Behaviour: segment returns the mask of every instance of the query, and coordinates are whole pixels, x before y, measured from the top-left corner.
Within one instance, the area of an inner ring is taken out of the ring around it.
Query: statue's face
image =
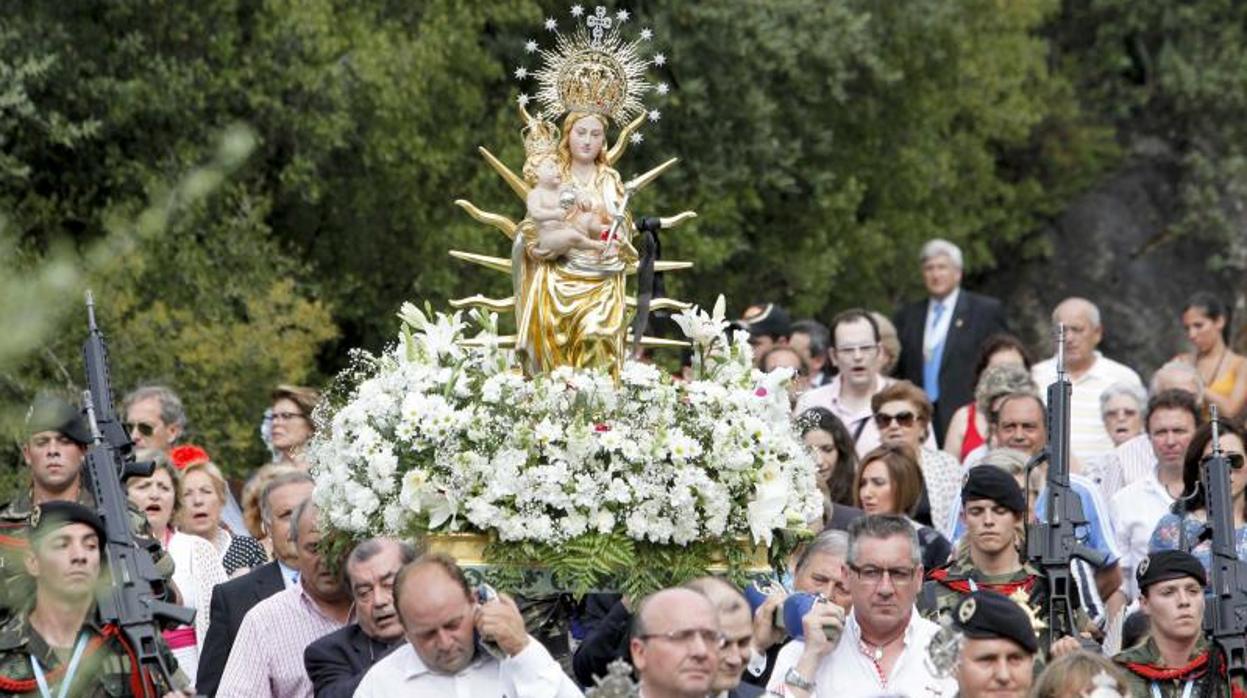
[[[605,138],[605,127],[603,123],[598,117],[590,115],[581,118],[573,124],[569,138],[569,142],[572,160],[577,163],[590,163],[596,160],[604,144]]]

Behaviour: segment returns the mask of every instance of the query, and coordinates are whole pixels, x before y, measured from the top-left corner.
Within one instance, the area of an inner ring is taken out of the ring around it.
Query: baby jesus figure
[[[587,197],[576,198],[572,191],[560,189],[561,177],[557,160],[553,154],[542,154],[529,159],[524,169],[534,185],[527,198],[527,213],[537,227],[537,244],[532,250],[532,254],[539,259],[555,259],[574,249],[603,253],[607,248],[607,243],[600,239],[601,233],[610,224],[610,218],[600,211],[595,210]]]

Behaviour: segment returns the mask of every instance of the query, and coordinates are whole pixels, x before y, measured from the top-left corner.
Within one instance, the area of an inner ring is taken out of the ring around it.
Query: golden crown
[[[530,120],[523,130],[526,157],[530,160],[537,156],[546,154],[555,155],[557,151],[560,134],[559,129],[539,114],[537,118]]]
[[[626,41],[620,31],[631,15],[625,10],[620,10],[612,16],[600,5],[588,16],[579,4],[571,12],[576,21],[576,29],[568,34],[558,32],[556,20],[546,19],[545,28],[557,34],[554,50],[540,50],[541,68],[533,74],[538,84],[537,99],[546,113],[558,115],[574,112],[600,114],[618,123],[627,121],[647,109],[641,99],[653,88],[646,78],[646,72],[651,65],[665,65],[665,55],[658,53],[649,58],[642,57],[642,45],[652,39],[652,31],[643,28],[635,40]],[[528,70],[522,67],[516,70],[516,78],[528,78]],[[531,53],[537,51],[536,42],[530,40],[525,47]],[[666,94],[666,84],[654,90],[660,94]],[[530,97],[521,94],[520,103],[524,106]],[[658,119],[656,111],[651,113],[653,120]]]

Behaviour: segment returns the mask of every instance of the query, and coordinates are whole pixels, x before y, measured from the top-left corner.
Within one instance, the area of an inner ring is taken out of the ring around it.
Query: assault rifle
[[[1056,380],[1048,388],[1047,412],[1048,440],[1047,447],[1028,464],[1027,471],[1046,461],[1048,465],[1046,485],[1044,518],[1027,529],[1027,560],[1044,574],[1047,585],[1045,616],[1051,639],[1056,640],[1066,636],[1079,638],[1075,617],[1077,592],[1070,566],[1073,559],[1081,559],[1098,568],[1106,562],[1105,556],[1078,543],[1081,531],[1088,524],[1079,495],[1073,489],[1070,482],[1070,403],[1072,387],[1065,370],[1065,325],[1059,324],[1057,331]]]
[[[104,337],[96,324],[92,294],[88,290],[86,298],[89,330],[84,350],[88,389],[84,394],[84,403],[93,439],[83,466],[83,484],[91,492],[105,528],[105,540],[101,542],[102,561],[106,560],[111,583],[99,590],[97,597],[101,626],[115,626],[135,665],[132,669],[141,673],[144,695],[158,696],[176,688],[174,677],[176,667],[161,635],[159,620],[187,624],[193,622],[194,610],[165,602],[167,587],[149,552],[136,541],[131,528],[131,514],[121,480],[129,475],[150,476],[153,464],[135,462],[129,437],[114,411]]]
[[[1210,590],[1206,600],[1203,625],[1213,651],[1224,663],[1230,685],[1243,686],[1247,681],[1247,638],[1243,635],[1247,626],[1247,563],[1238,559],[1228,458],[1221,451],[1217,406],[1211,407],[1211,432],[1212,454],[1201,462],[1202,480],[1207,486],[1205,501],[1208,522],[1206,531],[1211,537],[1211,561]]]

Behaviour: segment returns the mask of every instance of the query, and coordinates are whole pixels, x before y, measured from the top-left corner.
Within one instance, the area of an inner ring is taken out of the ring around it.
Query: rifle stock
[[[99,590],[97,601],[101,624],[116,626],[145,678],[144,690],[160,695],[175,688],[176,667],[161,635],[160,621],[188,624],[193,621],[195,610],[165,603],[166,584],[148,550],[138,543],[131,528],[131,512],[121,479],[129,475],[151,475],[153,464],[136,464],[132,455],[133,445],[114,411],[104,338],[95,321],[93,299],[88,291],[87,298],[89,330],[84,349],[88,389],[84,394],[84,403],[93,439],[83,465],[83,484],[92,494],[105,527],[105,537],[100,550],[112,582]]]

